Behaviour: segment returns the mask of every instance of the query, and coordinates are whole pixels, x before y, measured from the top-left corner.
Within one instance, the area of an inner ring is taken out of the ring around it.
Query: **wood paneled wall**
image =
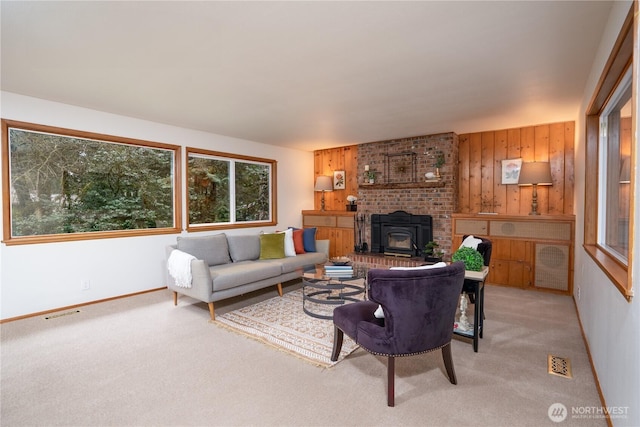
[[[532,187],[521,187],[516,184],[502,184],[502,160],[520,158],[525,162],[532,161],[550,161],[553,181],[553,186],[538,186],[538,210],[541,214],[556,215],[574,215],[574,160],[575,122],[572,121],[501,130],[472,133],[459,135],[458,188],[458,212],[463,213],[492,212],[513,215],[528,215],[531,210]],[[343,211],[347,203],[346,198],[349,194],[358,196],[358,145],[315,151],[314,177],[321,175],[333,176],[333,171],[345,170],[345,189],[325,193],[325,209]],[[316,192],[315,197],[314,209],[320,210],[321,194]]]
[[[347,202],[347,195],[353,195],[357,197],[358,193],[358,145],[342,147],[315,151],[314,166],[314,184],[317,176],[322,175],[333,176],[334,171],[345,171],[345,189],[329,192],[325,192],[325,210],[345,211]],[[321,192],[315,192],[314,207],[315,210],[320,210],[321,206]]]
[[[459,136],[459,175],[458,208],[460,213],[490,212],[513,215],[527,215],[531,211],[532,187],[521,187],[516,184],[502,185],[502,160],[520,158],[525,162],[536,161],[550,161],[553,186],[538,186],[538,213],[553,215],[574,215],[574,160],[575,122],[572,121],[510,129],[464,134]]]

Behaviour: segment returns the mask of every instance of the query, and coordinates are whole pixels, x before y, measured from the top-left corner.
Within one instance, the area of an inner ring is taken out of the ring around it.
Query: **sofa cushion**
[[[308,228],[302,228],[303,234],[303,247],[305,252],[316,252],[316,236],[317,228],[313,227]],[[293,227],[288,228],[295,230],[300,230],[300,229]]]
[[[192,255],[198,259],[203,260],[208,266],[224,264],[231,262],[227,240],[227,236],[223,233],[214,235],[194,237],[177,237],[177,249]]]
[[[250,260],[257,260],[260,256],[260,238],[258,234],[253,235],[240,235],[236,236],[232,235],[228,235],[227,238],[231,259],[235,262]]]
[[[278,233],[281,233],[285,235],[284,244],[284,252],[286,257],[296,256],[296,253],[293,238],[293,231],[292,229],[288,229]]]
[[[316,233],[317,229],[315,228],[307,228],[303,229],[303,240],[304,248],[306,252],[316,252],[316,246],[315,242],[316,238]]]
[[[232,288],[246,284],[278,276],[281,274],[282,268],[278,262],[274,261],[243,261],[222,265],[214,266],[209,269],[213,280],[213,290],[214,292]]]
[[[291,229],[293,230],[293,234],[294,248],[296,252],[296,254],[303,254],[305,253],[303,240],[303,235],[304,231],[300,229]]]
[[[285,235],[282,233],[270,233],[268,234],[262,234],[259,236],[260,240],[260,254],[259,259],[272,259],[283,258],[285,257],[284,248],[284,241]]]
[[[326,262],[327,258],[325,254],[321,252],[308,252],[310,253],[300,254],[295,257],[286,257],[272,262],[278,262],[282,267],[282,272],[283,274],[292,272],[301,269],[305,267],[309,267]]]

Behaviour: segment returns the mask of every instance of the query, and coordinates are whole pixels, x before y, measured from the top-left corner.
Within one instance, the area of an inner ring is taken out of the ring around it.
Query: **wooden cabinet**
[[[516,240],[497,238],[490,238],[492,242],[492,257],[488,282],[496,284],[505,285],[523,288],[531,286],[532,278],[531,242],[524,240]],[[459,243],[455,246],[459,247]]]
[[[341,211],[326,211],[306,210],[302,212],[303,222],[303,227],[317,227],[316,239],[328,239],[330,243],[329,257],[345,256],[354,251],[355,240],[354,225],[354,219],[357,212]]]
[[[573,247],[575,220],[574,216],[513,216],[503,215],[453,214],[453,225],[452,248],[458,248],[464,236],[469,234],[489,238],[492,242],[492,258],[487,283],[523,288],[535,288],[558,291],[571,295],[573,286]]]

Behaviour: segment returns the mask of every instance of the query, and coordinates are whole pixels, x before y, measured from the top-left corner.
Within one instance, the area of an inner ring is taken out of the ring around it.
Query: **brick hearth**
[[[374,268],[387,269],[391,267],[414,267],[419,266],[425,263],[424,259],[421,257],[401,257],[387,256],[383,254],[369,253],[350,253],[348,256],[354,264],[364,265],[368,268]]]

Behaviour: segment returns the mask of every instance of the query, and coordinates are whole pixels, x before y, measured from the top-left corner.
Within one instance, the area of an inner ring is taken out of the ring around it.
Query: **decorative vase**
[[[442,178],[441,177],[440,170],[439,168],[436,168],[435,174],[435,178],[438,179]]]
[[[346,205],[346,209],[347,211],[351,211],[353,212],[357,211],[357,204],[353,203],[354,204],[350,203]]]

